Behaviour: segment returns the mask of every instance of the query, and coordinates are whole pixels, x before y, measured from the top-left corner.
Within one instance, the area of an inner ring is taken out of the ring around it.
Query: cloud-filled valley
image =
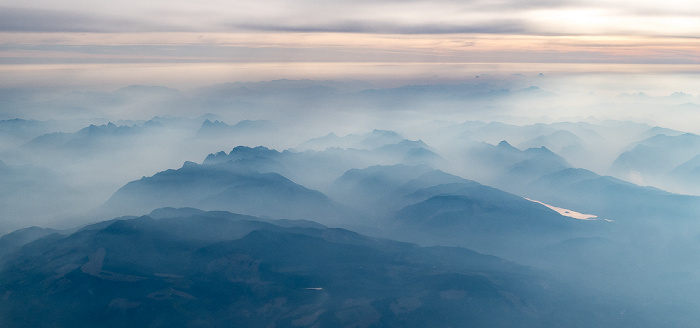
[[[0,322],[14,328],[30,323],[41,327],[42,316],[64,328],[83,318],[82,325],[151,326],[222,326],[233,320],[251,326],[452,326],[472,322],[476,326],[691,326],[698,318],[700,227],[700,161],[700,133],[695,126],[700,97],[687,88],[651,92],[633,85],[615,85],[626,77],[618,74],[605,85],[595,84],[596,76],[482,75],[461,81],[383,86],[357,80],[283,80],[223,83],[189,90],[134,85],[111,91],[16,89],[3,91],[0,127]],[[559,213],[542,204],[596,216],[582,221]]]
[[[700,319],[700,97],[700,11],[684,0],[553,1],[478,0],[280,1],[114,1],[38,0],[26,2],[0,0],[0,328],[29,327],[658,327],[696,327]]]

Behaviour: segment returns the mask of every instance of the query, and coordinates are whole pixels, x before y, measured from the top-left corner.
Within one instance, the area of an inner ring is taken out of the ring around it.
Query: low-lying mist
[[[430,246],[463,247],[532,268],[505,266],[522,277],[541,275],[537,293],[552,280],[562,283],[579,297],[605,304],[624,327],[675,314],[674,325],[687,326],[696,319],[700,274],[696,265],[700,248],[700,138],[695,123],[700,119],[700,97],[690,84],[668,85],[671,76],[591,75],[482,75],[459,81],[384,87],[357,81],[282,80],[217,84],[187,91],[158,86],[129,86],[110,92],[75,90],[69,91],[3,90],[0,129],[0,235],[35,225],[56,230],[25,229],[0,242],[49,236],[35,247],[70,244],[68,238],[89,238],[96,245],[112,238],[147,247],[130,240],[132,230],[168,239],[162,242],[183,245],[181,233],[189,229],[202,239],[220,226],[240,234],[234,243],[259,245],[287,238],[303,246],[305,241],[340,243],[343,247],[377,247],[392,254],[406,246],[324,229],[343,228],[371,236]],[[114,250],[79,250],[77,257],[90,259],[88,264],[67,263],[85,274],[104,279],[94,259]],[[433,249],[447,268],[462,267],[446,255],[454,249]],[[442,301],[464,296],[460,288],[439,294]],[[540,313],[520,300],[514,313]],[[508,291],[493,299],[511,304],[516,295]],[[189,245],[190,257],[214,256]],[[202,223],[209,232],[191,227],[183,217]],[[134,272],[109,278],[140,281]],[[575,213],[591,214],[588,220],[575,219]],[[153,271],[169,279],[180,276]],[[601,322],[612,322],[605,311]],[[70,235],[81,226],[98,223]],[[315,284],[307,290],[322,290]]]
[[[700,100],[681,84],[675,90],[663,83],[663,90],[674,90],[670,93],[653,92],[652,77],[642,75],[637,82],[624,75],[556,75],[552,77],[541,75],[481,75],[457,82],[410,85],[390,88],[378,88],[369,83],[354,81],[283,80],[249,83],[227,83],[183,91],[162,87],[130,86],[111,92],[89,91],[52,91],[4,89],[0,126],[0,157],[13,180],[4,185],[20,194],[24,191],[11,184],[47,184],[45,190],[35,187],[25,192],[46,200],[59,189],[65,200],[57,202],[10,201],[2,221],[3,231],[36,224],[62,226],[61,218],[80,215],[106,201],[112,193],[128,182],[166,169],[179,167],[186,161],[201,162],[208,154],[231,150],[235,146],[264,146],[281,151],[286,149],[323,151],[327,147],[369,149],[371,145],[352,143],[353,138],[376,129],[396,132],[408,140],[421,141],[444,160],[438,168],[478,181],[489,182],[489,171],[465,155],[483,143],[495,145],[504,140],[521,150],[543,146],[564,158],[574,167],[588,169],[600,174],[612,174],[636,183],[649,184],[665,181],[657,176],[645,179],[635,168],[609,170],[619,155],[646,139],[662,133],[671,136],[697,131],[694,125]],[[658,183],[659,187],[685,192],[696,192],[681,183]],[[39,170],[51,178],[35,179],[31,173],[23,178],[22,170]],[[658,83],[668,80],[668,75],[655,77]],[[291,175],[299,176],[316,174],[300,172]],[[361,165],[371,165],[374,161],[366,160]],[[326,142],[312,142],[325,136]],[[649,131],[653,126],[661,126],[657,131]],[[395,164],[377,160],[375,164]]]

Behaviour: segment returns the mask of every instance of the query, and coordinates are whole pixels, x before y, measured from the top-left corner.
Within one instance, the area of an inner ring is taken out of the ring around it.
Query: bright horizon
[[[196,5],[186,1],[154,2],[121,2],[95,1],[88,8],[78,1],[63,0],[0,4],[0,88],[38,86],[78,86],[107,89],[130,84],[155,84],[181,88],[191,88],[228,81],[257,81],[287,78],[334,79],[342,78],[359,79],[392,85],[407,81],[418,82],[463,80],[479,74],[584,73],[697,74],[700,70],[700,11],[680,1],[647,2],[629,1],[597,2],[566,1],[562,2],[474,1],[349,2],[333,1],[318,3],[309,0],[236,3],[215,0]]]
[[[700,93],[700,10],[679,1],[534,1],[408,1],[328,1],[319,3],[309,0],[233,3],[215,0],[195,4],[182,0],[166,2],[153,1],[93,2],[87,7],[75,0],[4,3],[0,0],[0,89],[17,97],[27,91],[50,98],[52,92],[79,91],[112,92],[129,85],[162,86],[189,92],[219,83],[302,79],[370,82],[362,87],[379,89],[424,84],[492,83],[493,87],[515,91],[535,86],[551,96],[532,102],[503,102],[489,119],[528,123],[559,120],[616,119],[663,125],[697,134],[695,109]],[[54,113],[4,108],[1,118],[37,118]],[[484,119],[466,111],[458,119]],[[116,118],[123,114],[146,116],[154,113],[108,113]],[[649,99],[630,98],[624,95],[643,95]]]

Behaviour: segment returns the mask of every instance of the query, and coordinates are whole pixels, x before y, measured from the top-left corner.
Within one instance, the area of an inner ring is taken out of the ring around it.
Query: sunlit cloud
[[[449,0],[431,1],[314,1],[310,0],[238,2],[209,1],[205,3],[193,3],[188,1],[150,2],[128,1],[119,2],[95,1],[88,8],[80,2],[71,0],[53,1],[40,0],[27,4],[0,5],[0,31],[83,32],[107,32],[118,33],[128,31],[150,32],[157,31],[224,32],[247,31],[388,33],[409,34],[444,33],[477,33],[543,35],[609,35],[696,36],[700,10],[689,8],[687,4],[675,1],[653,2],[620,0],[607,2],[587,1],[453,1]]]
[[[103,33],[77,34],[65,33],[48,35],[41,33],[9,33],[1,34],[6,44],[0,44],[0,63],[32,63],[52,57],[58,62],[76,62],[102,59],[106,62],[149,62],[153,61],[176,62],[357,62],[424,62],[453,63],[494,62],[633,63],[697,64],[700,39],[622,36],[537,36],[502,34],[495,35],[479,33],[406,35],[399,34],[328,33],[294,32],[252,33]]]
[[[648,64],[697,65],[700,60],[700,40],[696,37],[700,28],[700,9],[688,8],[687,4],[674,0],[660,4],[654,1],[511,1],[453,0],[423,1],[315,1],[311,0],[239,2],[213,0],[202,3],[180,0],[165,2],[154,1],[92,2],[90,6],[75,0],[48,1],[40,0],[24,3],[3,4],[0,0],[0,65],[91,65],[144,64],[233,65],[301,63],[411,64],[416,63],[452,65],[461,63],[500,64],[526,63],[571,64]]]

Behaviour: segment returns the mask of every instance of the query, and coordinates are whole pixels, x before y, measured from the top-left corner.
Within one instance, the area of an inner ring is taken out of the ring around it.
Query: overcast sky
[[[700,64],[700,7],[678,0],[654,1],[616,0],[612,1],[552,0],[523,1],[509,0],[439,0],[435,1],[361,0],[228,1],[220,0],[120,1],[36,0],[24,2],[0,0],[0,72],[6,76],[0,80],[3,85],[30,83],[34,78],[32,72],[41,72],[49,79],[56,70],[74,72],[79,65],[84,70],[90,65],[140,65],[136,72],[144,74],[143,67],[159,68],[164,65],[225,64],[241,67],[240,78],[255,79],[250,65],[277,63],[270,70],[279,72],[279,64],[302,63],[445,63],[631,64],[692,65]],[[86,71],[82,75],[99,73]]]

